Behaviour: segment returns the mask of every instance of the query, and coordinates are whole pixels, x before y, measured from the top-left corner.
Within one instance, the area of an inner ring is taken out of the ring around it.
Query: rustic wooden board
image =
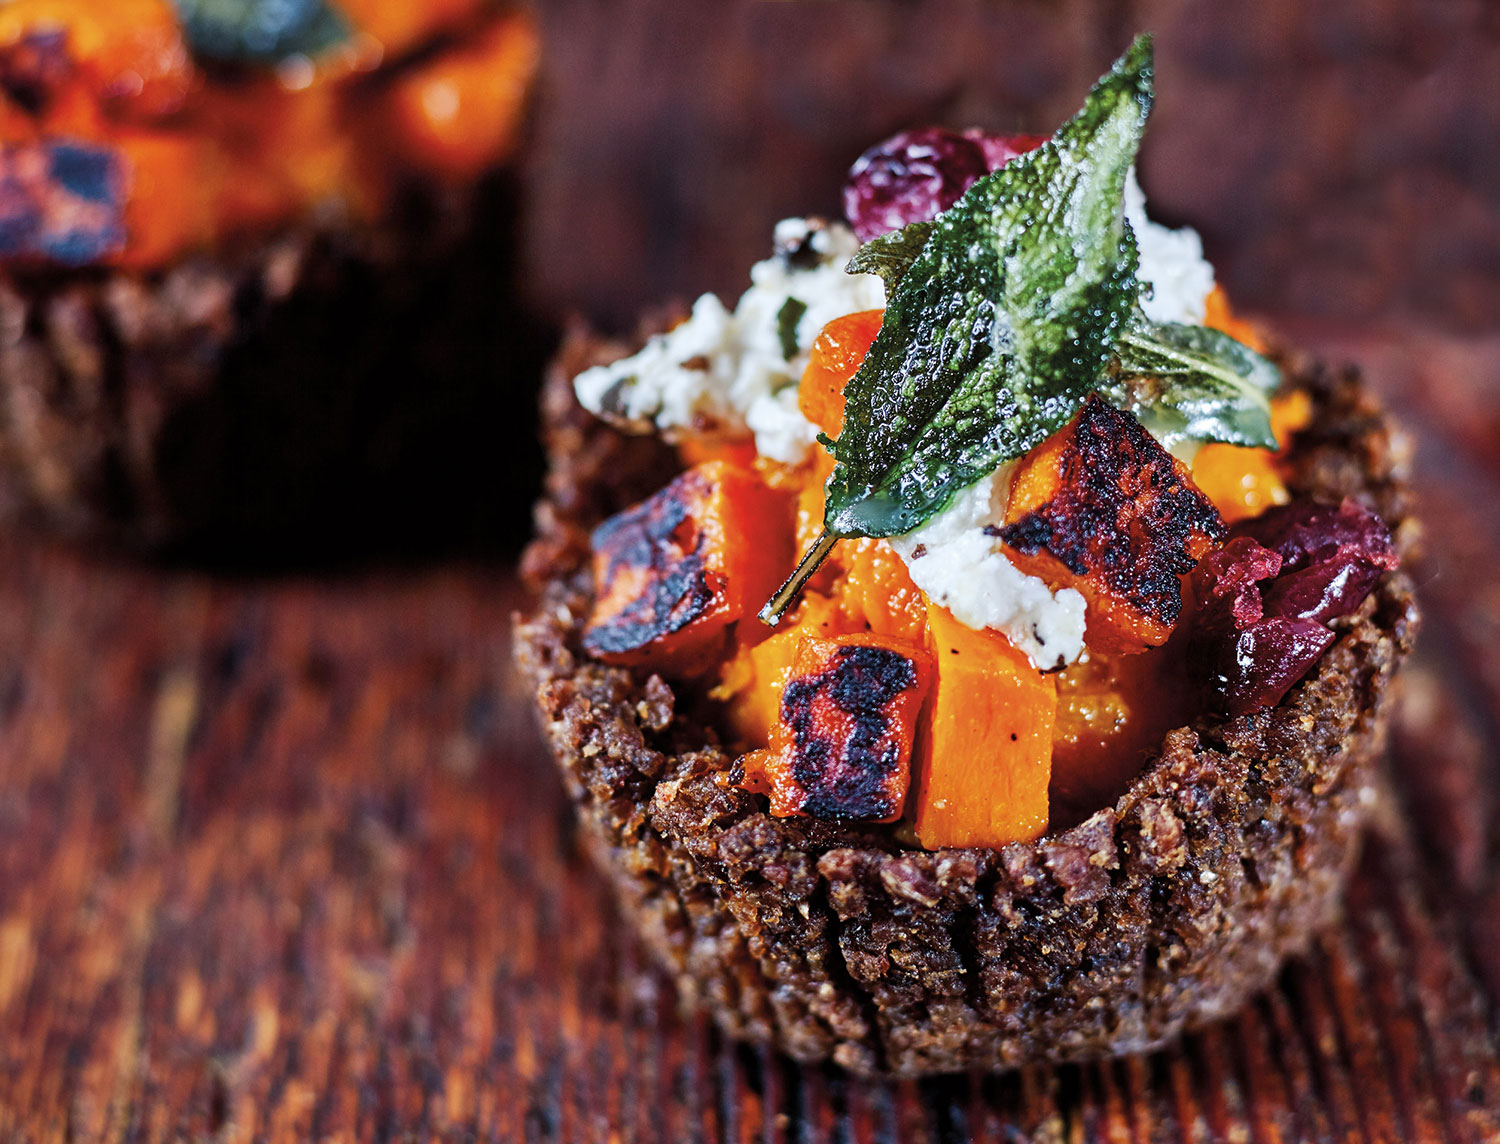
[[[1300,337],[1361,356],[1411,419],[1430,503],[1425,595],[1432,617],[1397,736],[1396,788],[1351,894],[1347,919],[1236,1020],[1190,1037],[1177,1051],[1083,1068],[869,1086],[723,1042],[701,1019],[680,1016],[661,978],[650,972],[572,840],[566,805],[509,669],[506,627],[518,593],[505,569],[455,568],[337,580],[228,581],[93,560],[19,537],[0,539],[0,1140],[357,1139],[732,1141],[1182,1140],[1486,1141],[1500,1139],[1500,1058],[1494,1033],[1500,987],[1500,659],[1490,653],[1500,632],[1500,341],[1401,331],[1373,339],[1307,329]]]

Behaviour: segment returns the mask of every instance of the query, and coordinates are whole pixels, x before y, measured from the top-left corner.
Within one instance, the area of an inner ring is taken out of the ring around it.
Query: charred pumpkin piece
[[[1088,601],[1088,644],[1091,649],[1115,653],[1137,652],[1166,642],[1181,612],[1181,577],[1224,538],[1227,528],[1213,505],[1192,483],[1187,469],[1169,455],[1134,418],[1094,397],[1089,399],[1069,424],[1022,459],[1013,478],[1004,525],[994,529],[1021,570],[1040,576],[1055,588],[1076,587]]]
[[[1057,693],[1053,678],[1042,674],[998,632],[970,630],[943,608],[933,605],[929,615],[930,642],[939,676],[917,749],[913,820],[917,837],[925,849],[972,846],[995,847],[1037,837],[1046,830],[1049,819],[1048,794]]]
[[[596,601],[582,641],[587,652],[607,662],[694,671],[716,652],[731,624],[755,610],[775,585],[790,556],[789,534],[790,508],[786,497],[767,488],[754,474],[719,460],[691,468],[646,500],[601,524],[592,535]]]
[[[909,784],[911,754],[918,716],[931,680],[932,660],[924,648],[890,637],[847,635],[828,640],[803,636],[782,690],[778,721],[771,730],[770,747],[743,757],[744,788],[769,795],[771,813],[776,816],[803,815],[827,821],[893,821],[901,816]]]

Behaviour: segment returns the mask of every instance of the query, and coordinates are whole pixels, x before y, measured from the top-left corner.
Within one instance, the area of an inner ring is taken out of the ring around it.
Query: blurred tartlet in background
[[[505,379],[543,351],[512,299],[516,200],[513,171],[540,48],[530,15],[497,0],[429,0],[391,5],[364,0],[120,0],[102,5],[23,0],[0,8],[0,489],[6,506],[75,536],[250,564],[427,547],[495,534],[493,486],[506,475],[493,432],[514,399]]]

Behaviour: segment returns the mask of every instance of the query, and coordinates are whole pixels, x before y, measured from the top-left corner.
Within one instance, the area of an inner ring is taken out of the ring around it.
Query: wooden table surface
[[[1430,618],[1397,724],[1393,790],[1350,896],[1347,919],[1236,1020],[1193,1036],[1174,1052],[1080,1068],[871,1087],[723,1042],[701,1019],[679,1016],[574,844],[563,796],[510,671],[506,628],[520,596],[505,568],[449,568],[344,578],[237,582],[92,559],[24,537],[0,539],[0,1140],[961,1140],[1500,1140],[1500,776],[1500,576],[1500,338],[1452,337],[1418,329],[1358,335],[1314,328],[1292,336],[1363,363],[1413,428],[1429,531],[1423,595]]]

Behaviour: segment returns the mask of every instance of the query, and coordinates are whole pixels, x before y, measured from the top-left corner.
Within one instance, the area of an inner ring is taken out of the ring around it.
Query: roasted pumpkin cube
[[[718,648],[730,624],[757,610],[774,589],[791,560],[791,509],[787,497],[768,488],[754,473],[718,460],[690,468],[648,499],[601,524],[591,536],[596,596],[582,644],[589,653],[608,662],[689,671],[703,665]]]
[[[750,753],[742,761],[745,788],[769,794],[773,816],[803,815],[823,820],[889,822],[901,816],[909,785],[910,761],[917,720],[931,680],[933,663],[926,649],[895,638],[858,634],[826,639],[803,636],[782,690],[778,721],[772,729],[769,749]]]
[[[1215,507],[1192,482],[1186,467],[1172,458],[1134,417],[1108,405],[1092,396],[1071,422],[1020,461],[1014,474],[1004,524],[994,529],[1019,567],[1046,580],[1054,588],[1073,587],[1088,600],[1088,644],[1091,649],[1116,653],[1138,652],[1166,642],[1181,612],[1181,577],[1192,570],[1199,558],[1222,542],[1227,528]]]
[[[913,818],[916,835],[924,848],[981,846],[994,847],[1039,836],[1048,827],[1050,762],[1057,693],[1053,677],[1042,673],[999,632],[969,629],[944,609],[933,604],[929,616],[930,643],[936,662],[937,682],[917,745]]]
[[[1160,749],[1167,731],[1191,721],[1196,689],[1189,685],[1178,640],[1140,657],[1091,654],[1088,660],[1074,664],[1053,676],[1057,689],[1057,714],[1053,731],[1050,791],[1053,828],[1069,825],[1114,802],[1138,774],[1152,752]]]
[[[841,430],[845,404],[844,390],[848,382],[858,371],[881,327],[884,310],[869,310],[837,318],[827,324],[815,340],[799,387],[798,404],[802,414],[831,437],[837,437]]]
[[[456,179],[472,179],[500,159],[507,140],[513,139],[537,59],[537,37],[530,17],[518,13],[466,34],[464,41],[450,50],[408,65],[383,95],[386,114],[379,118],[389,146],[405,161],[421,170]],[[378,6],[381,11],[408,7],[386,3]]]

